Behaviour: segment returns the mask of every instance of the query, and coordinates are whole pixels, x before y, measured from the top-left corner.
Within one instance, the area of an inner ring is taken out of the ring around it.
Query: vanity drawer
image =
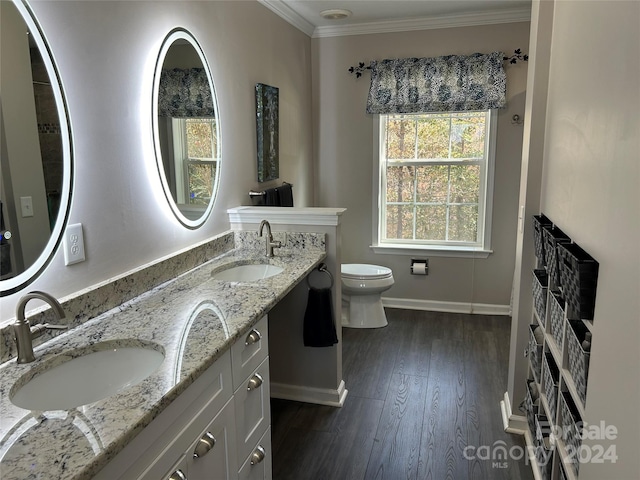
[[[269,376],[269,362],[267,357],[255,371],[251,373],[237,389],[234,394],[236,425],[238,459],[244,459],[251,453],[270,424],[270,399]]]
[[[271,428],[268,429],[240,469],[238,473],[239,480],[272,480],[272,463],[271,440]]]
[[[268,356],[268,323],[267,316],[264,316],[254,327],[237,340],[231,348],[233,388],[237,389],[240,385],[262,362]]]

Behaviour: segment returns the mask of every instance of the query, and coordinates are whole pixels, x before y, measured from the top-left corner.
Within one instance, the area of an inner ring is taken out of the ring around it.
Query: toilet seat
[[[376,265],[364,264],[341,264],[341,277],[347,279],[371,280],[376,279],[384,279],[392,276],[392,269],[385,267]]]

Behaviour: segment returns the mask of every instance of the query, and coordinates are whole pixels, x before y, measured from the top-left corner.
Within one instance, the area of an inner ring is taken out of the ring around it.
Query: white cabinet
[[[266,358],[258,368],[253,372],[240,385],[234,393],[234,398],[236,418],[237,446],[238,458],[241,463],[252,452],[268,428],[270,423],[269,371],[268,357]]]
[[[261,364],[268,354],[268,323],[266,315],[248,332],[231,347],[232,365],[232,370],[234,390]]]
[[[267,430],[270,423],[270,400],[269,377],[268,344],[268,332],[266,316],[242,340],[235,343],[231,350],[232,361],[237,440],[237,448],[239,463],[243,463],[246,458],[252,453]]]
[[[96,476],[95,480],[170,480],[202,480],[245,479],[271,479],[270,408],[267,316],[240,339],[139,434]]]
[[[241,467],[238,474],[239,480],[272,480],[271,431],[269,427],[252,452]]]
[[[197,440],[192,443],[178,462],[164,478],[157,473],[149,470],[140,478],[146,480],[155,480],[159,478],[175,480],[203,480],[208,479],[213,480],[235,478],[237,470],[236,456],[232,454],[235,448],[235,431],[233,422],[234,414],[234,401],[229,401],[210,424],[202,431]]]

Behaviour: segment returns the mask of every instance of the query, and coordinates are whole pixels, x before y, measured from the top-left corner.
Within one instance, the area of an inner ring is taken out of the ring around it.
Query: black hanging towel
[[[280,202],[280,206],[287,207],[294,207],[293,200],[292,185],[285,182],[282,186],[278,187],[278,193]]]
[[[279,193],[277,188],[273,187],[275,188],[270,188],[265,190],[265,205],[268,206],[281,206],[280,201]]]
[[[309,286],[309,290],[308,301],[305,313],[303,329],[303,337],[304,345],[308,347],[329,347],[339,342],[338,341],[335,324],[332,299],[332,292],[331,288],[314,288],[309,283],[309,277],[307,277],[307,282]],[[333,279],[325,264],[321,264],[317,270],[327,274],[331,277],[331,286],[333,285]]]

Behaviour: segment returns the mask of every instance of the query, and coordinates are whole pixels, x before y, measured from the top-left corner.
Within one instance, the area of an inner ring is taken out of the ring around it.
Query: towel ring
[[[330,286],[327,288],[332,288],[334,283],[333,275],[331,273],[328,269],[325,263],[321,263],[317,268],[317,269],[312,271],[307,275],[306,279],[308,287],[311,289],[317,290],[317,288],[312,286],[310,280],[311,275],[315,272],[317,271],[325,274],[329,276],[330,280]]]

